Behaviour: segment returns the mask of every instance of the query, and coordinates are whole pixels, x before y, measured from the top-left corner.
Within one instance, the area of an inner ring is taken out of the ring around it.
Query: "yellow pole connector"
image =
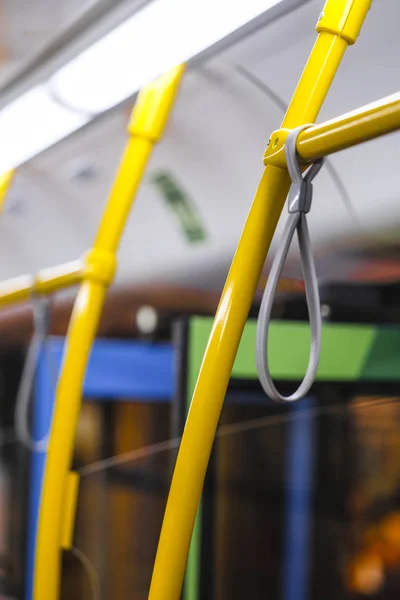
[[[349,45],[355,44],[367,14],[372,4],[372,0],[328,0],[325,5],[317,23],[316,30],[319,34],[324,31],[344,38]]]
[[[93,247],[84,259],[83,280],[75,303],[67,337],[62,369],[56,392],[55,404],[45,468],[36,545],[34,581],[34,600],[58,600],[60,583],[61,545],[71,545],[71,511],[77,491],[76,482],[70,478],[70,470],[74,449],[77,425],[81,404],[82,387],[88,358],[101,313],[107,288],[112,281],[116,266],[116,252],[132,203],[143,177],[153,147],[162,135],[169,116],[172,110],[184,69],[181,65],[145,88],[139,95],[129,128],[131,135],[121,162]],[[64,530],[64,520],[69,522],[68,531]]]

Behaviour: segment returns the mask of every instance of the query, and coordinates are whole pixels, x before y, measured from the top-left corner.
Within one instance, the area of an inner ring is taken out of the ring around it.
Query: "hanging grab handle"
[[[31,434],[29,422],[29,411],[30,401],[32,396],[39,359],[42,351],[46,351],[46,341],[49,329],[51,309],[51,301],[48,297],[34,295],[32,301],[34,328],[33,336],[29,345],[17,395],[15,407],[15,426],[18,441],[31,451],[40,452],[46,452],[48,444],[48,433],[41,440],[35,440]]]
[[[288,196],[288,205],[289,215],[283,232],[281,241],[274,259],[264,292],[258,318],[256,341],[256,357],[258,374],[263,389],[270,398],[278,402],[292,402],[300,399],[308,392],[314,381],[320,358],[322,320],[321,317],[318,284],[306,216],[310,209],[313,191],[312,181],[322,167],[323,159],[313,162],[303,177],[299,165],[296,150],[296,141],[299,133],[311,125],[307,124],[293,129],[287,138],[285,146],[286,161],[292,183]],[[275,386],[270,373],[268,361],[268,334],[272,307],[277,287],[295,231],[297,231],[309,316],[311,339],[310,355],[307,370],[304,378],[298,389],[289,396],[284,396],[279,393]]]

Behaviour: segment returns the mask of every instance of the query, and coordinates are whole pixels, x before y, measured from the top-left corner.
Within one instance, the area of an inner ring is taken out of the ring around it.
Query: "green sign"
[[[161,195],[168,206],[174,213],[178,221],[180,227],[186,239],[192,244],[204,242],[207,238],[207,233],[203,222],[197,209],[192,201],[170,173],[163,171],[159,171],[151,176],[151,183],[156,186]]]

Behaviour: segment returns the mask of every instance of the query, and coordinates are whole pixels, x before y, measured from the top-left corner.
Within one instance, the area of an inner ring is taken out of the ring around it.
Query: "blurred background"
[[[263,168],[262,157],[271,131],[278,128],[316,37],[315,24],[323,7],[323,0],[249,1],[249,13],[229,20],[220,35],[214,24],[225,19],[224,3],[203,2],[203,12],[173,0],[0,0],[0,174],[17,167],[0,216],[0,281],[77,259],[91,246],[127,137],[127,127],[136,92],[158,68],[172,66],[180,36],[195,39],[195,32],[209,32],[192,52],[179,96],[162,143],[155,150],[123,236],[115,284],[109,290],[87,378],[77,440],[75,466],[81,476],[74,543],[63,559],[62,599],[137,600],[147,598],[155,552],[175,457],[199,362],[192,357],[193,347],[204,349],[195,328],[199,316],[208,324],[216,309],[222,288]],[[184,600],[268,599],[397,599],[400,592],[400,273],[399,132],[331,156],[315,183],[315,194],[309,222],[325,325],[339,334],[331,350],[336,369],[320,378],[305,401],[290,410],[270,402],[253,375],[236,374],[231,381],[205,485],[202,520],[197,533],[199,563],[187,579]],[[32,302],[0,310],[0,598],[31,600],[32,561],[39,485],[45,452],[26,447],[15,431],[16,402],[21,392],[21,377],[33,333]],[[398,91],[400,76],[397,0],[373,3],[358,41],[346,54],[318,120],[323,121]],[[50,309],[50,327],[29,392],[29,422],[36,437],[46,436],[65,336],[77,289],[55,294]],[[308,316],[297,243],[293,243],[273,312],[279,323],[307,325]],[[281,219],[248,321],[254,322],[282,225]],[[286,351],[277,354],[277,376],[283,386],[294,386],[302,370],[285,371]],[[359,351],[361,364],[350,375],[345,366]],[[245,345],[243,352],[254,359],[254,347]]]

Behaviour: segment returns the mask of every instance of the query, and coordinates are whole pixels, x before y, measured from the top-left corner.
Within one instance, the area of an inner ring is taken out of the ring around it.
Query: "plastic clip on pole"
[[[273,262],[264,293],[260,309],[257,326],[256,349],[257,368],[260,381],[265,392],[272,399],[279,402],[292,402],[300,399],[308,392],[314,381],[319,362],[321,343],[321,318],[318,285],[307,222],[306,215],[310,211],[313,190],[312,181],[322,167],[323,159],[317,161],[311,165],[303,177],[298,162],[296,151],[296,141],[299,134],[302,130],[311,126],[307,124],[293,129],[287,138],[285,146],[285,151],[288,170],[292,183],[288,196],[288,205],[289,215],[283,233],[281,241]],[[298,389],[292,394],[286,397],[280,394],[275,386],[270,373],[268,362],[268,333],[272,307],[277,287],[295,231],[297,231],[309,316],[311,335],[311,346],[308,367],[304,378]]]

